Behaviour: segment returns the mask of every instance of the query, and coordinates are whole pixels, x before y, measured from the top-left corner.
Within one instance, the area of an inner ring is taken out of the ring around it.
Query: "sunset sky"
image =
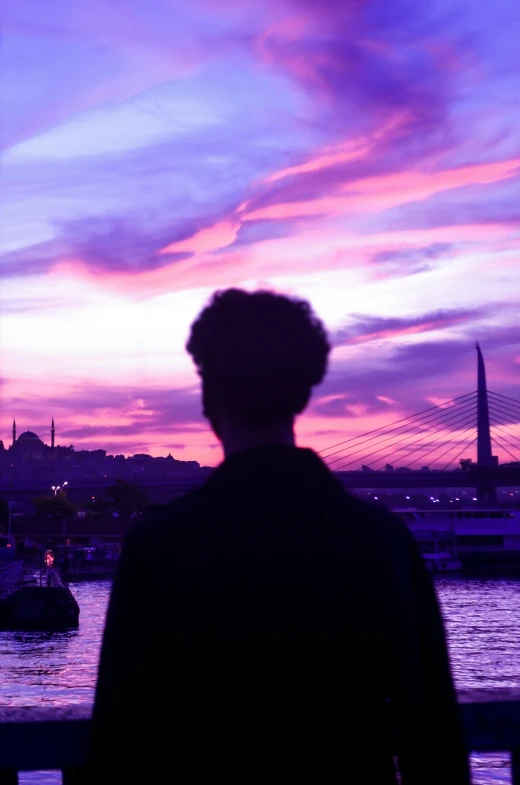
[[[14,416],[20,432],[30,428],[48,442],[51,416],[55,418],[57,443],[130,455],[141,451],[216,464],[222,451],[201,415],[198,381],[184,347],[191,323],[216,287],[267,288],[309,298],[330,331],[334,343],[329,374],[297,426],[299,443],[318,449],[477,388],[475,340],[482,346],[491,390],[520,399],[520,46],[520,4],[515,1],[397,0],[22,0],[2,5],[0,114],[1,390],[0,438],[8,445]]]

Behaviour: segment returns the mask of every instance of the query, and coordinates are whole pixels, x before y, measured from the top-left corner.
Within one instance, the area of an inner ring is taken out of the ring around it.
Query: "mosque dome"
[[[25,431],[17,438],[17,442],[30,443],[42,443],[42,440],[35,433],[30,431]]]

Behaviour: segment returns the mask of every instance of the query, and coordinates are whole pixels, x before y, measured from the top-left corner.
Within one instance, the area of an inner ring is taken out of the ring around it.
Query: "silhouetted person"
[[[351,497],[313,451],[295,447],[293,419],[305,409],[313,387],[323,381],[330,347],[323,327],[307,303],[266,292],[248,293],[233,289],[216,294],[193,325],[187,347],[201,375],[204,413],[223,446],[225,459],[202,488],[168,505],[154,519],[136,525],[126,539],[117,569],[104,633],[94,714],[91,781],[133,782],[213,783],[344,783],[389,785],[396,781],[393,752],[397,746],[404,785],[468,785],[467,763],[449,666],[441,617],[430,578],[408,529],[392,514]]]

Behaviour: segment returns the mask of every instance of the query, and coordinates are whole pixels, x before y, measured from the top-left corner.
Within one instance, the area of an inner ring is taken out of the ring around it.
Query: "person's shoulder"
[[[346,491],[345,492],[351,501],[352,508],[359,514],[367,518],[378,526],[382,525],[400,528],[405,525],[403,520],[389,508],[373,501],[361,499]]]
[[[363,530],[370,538],[377,538],[381,543],[394,542],[406,542],[410,535],[409,530],[402,518],[390,509],[382,505],[360,499],[348,492],[344,491],[348,506],[350,523],[357,528]]]
[[[191,492],[182,497],[167,503],[159,510],[135,524],[126,535],[126,542],[140,546],[153,542],[162,541],[169,537],[179,536],[188,529],[203,518],[208,508],[207,496],[204,486]]]

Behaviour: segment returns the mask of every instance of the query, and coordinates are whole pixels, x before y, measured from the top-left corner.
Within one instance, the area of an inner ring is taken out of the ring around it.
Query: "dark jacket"
[[[468,785],[469,775],[439,609],[430,578],[407,527],[392,514],[349,496],[313,451],[288,447],[255,448],[225,459],[202,488],[168,505],[160,515],[135,527],[126,538],[115,577],[102,648],[94,714],[92,758],[97,783],[109,767],[108,782],[123,782],[138,771],[161,772],[161,781],[284,782],[396,783],[393,752],[397,750],[404,785]]]

